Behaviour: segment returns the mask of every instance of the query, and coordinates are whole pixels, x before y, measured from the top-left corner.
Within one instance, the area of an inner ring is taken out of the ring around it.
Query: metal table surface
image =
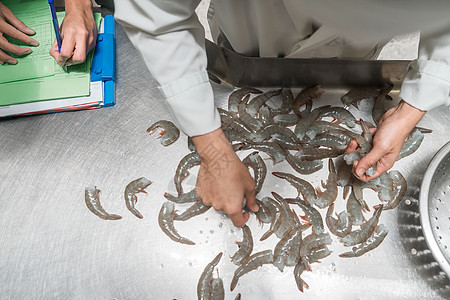
[[[238,249],[235,242],[241,240],[241,230],[235,228],[227,217],[212,210],[188,221],[175,224],[181,234],[195,241],[197,245],[189,246],[172,242],[159,228],[157,218],[166,191],[174,191],[173,176],[179,160],[188,153],[186,136],[182,135],[175,144],[165,148],[152,136],[148,136],[146,129],[155,121],[172,117],[142,59],[130,43],[123,30],[117,26],[117,104],[114,108],[36,116],[0,121],[0,299],[195,299],[197,282],[204,268],[218,252],[223,251],[224,256],[218,266],[219,274],[224,281],[227,299],[233,299],[239,291],[244,299],[430,299],[443,298],[422,271],[423,267],[413,258],[421,252],[411,248],[399,211],[409,209],[404,201],[399,209],[383,212],[381,222],[391,230],[382,245],[374,251],[360,258],[346,259],[337,257],[344,250],[335,242],[330,247],[334,252],[321,263],[312,265],[313,272],[304,272],[303,278],[311,287],[303,294],[298,291],[290,267],[282,273],[272,266],[265,266],[242,277],[235,291],[230,293],[229,286],[235,267],[228,258]],[[428,112],[419,125],[433,129],[416,153],[396,163],[394,168],[402,172],[409,184],[406,203],[415,203],[422,175],[435,152],[449,140],[450,117],[448,107],[442,107]],[[148,195],[140,194],[137,206],[145,218],[141,220],[132,215],[124,206],[123,191],[128,182],[144,175],[154,183],[147,188]],[[104,221],[93,215],[84,204],[84,187],[95,184],[101,191],[101,201],[106,211],[124,216],[120,221]],[[286,197],[295,192],[288,184],[268,175],[261,195],[265,196],[274,190]],[[248,223],[255,237],[255,252],[273,247],[278,239],[272,238],[260,244],[259,237],[263,231],[253,215]],[[213,85],[218,105],[222,107],[232,89],[223,85]],[[326,177],[326,170],[311,177],[315,186]],[[287,165],[274,166],[267,162],[269,170],[288,171]],[[195,186],[195,176],[190,176],[183,185]],[[368,193],[369,204],[375,204],[375,193]],[[333,102],[325,96],[323,102]]]

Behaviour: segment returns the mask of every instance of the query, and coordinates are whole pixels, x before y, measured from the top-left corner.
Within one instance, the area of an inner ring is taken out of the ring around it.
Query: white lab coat
[[[450,104],[450,1],[440,0],[423,1],[347,0],[216,0],[211,0],[214,5],[217,25],[225,35],[235,51],[245,55],[273,57],[280,56],[295,57],[375,58],[382,44],[394,35],[421,30],[422,35],[418,59],[411,64],[401,88],[400,98],[422,110],[428,110],[441,105]],[[133,43],[142,55],[153,77],[158,81],[160,90],[167,100],[181,130],[191,136],[206,134],[220,127],[220,118],[214,106],[214,96],[206,70],[207,63],[204,45],[204,30],[194,12],[200,0],[115,0],[115,17],[122,25]]]

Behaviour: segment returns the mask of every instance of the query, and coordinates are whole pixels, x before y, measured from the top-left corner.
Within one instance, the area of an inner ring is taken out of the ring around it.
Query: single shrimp
[[[311,108],[301,111],[300,108],[305,105],[308,107],[308,106],[312,107],[312,101],[315,99],[319,99],[321,96],[325,91],[321,90],[320,86],[316,85],[316,86],[306,88],[299,92],[299,93],[296,97],[292,108],[295,114],[302,118],[306,117],[306,116],[311,110]]]
[[[198,282],[197,287],[197,295],[199,300],[207,300],[211,299],[212,287],[211,283],[213,279],[213,272],[215,267],[216,267],[220,260],[223,254],[221,251],[210,263],[208,263],[201,275]]]
[[[377,228],[378,221],[380,216],[383,209],[383,205],[378,205],[375,210],[373,216],[366,222],[361,225],[361,229],[352,232],[339,240],[346,246],[353,246],[365,242],[372,234]]]
[[[298,195],[296,196],[302,195],[306,202],[312,205],[316,203],[315,202],[317,198],[315,190],[313,186],[307,181],[288,173],[278,172],[272,172],[273,175],[279,178],[281,178],[287,180],[293,187],[297,189],[298,193]]]
[[[159,127],[160,128],[162,129],[159,134],[158,138],[160,138],[160,142],[163,146],[167,146],[173,143],[178,139],[180,132],[179,130],[172,122],[164,120],[161,120],[151,125],[147,130],[150,134],[150,135],[157,131]]]
[[[397,161],[405,157],[410,155],[416,151],[420,146],[424,138],[423,134],[418,128],[414,128],[406,140],[403,146],[402,147],[400,152],[397,158]]]
[[[296,125],[299,122],[300,118],[295,114],[281,114],[273,116],[273,119],[276,124],[287,127]]]
[[[339,212],[338,219],[333,218],[334,207],[335,203],[332,203],[329,207],[327,211],[325,220],[328,227],[331,233],[339,237],[343,237],[347,235],[351,232],[352,228],[352,224],[350,214],[344,211],[340,213]]]
[[[284,149],[289,150],[297,150],[299,147],[299,145],[297,141],[293,141],[292,139],[285,136],[281,134],[275,134],[270,137],[270,142],[273,142],[277,144]]]
[[[303,161],[309,161],[320,160],[326,158],[331,158],[336,157],[342,155],[345,151],[346,150],[341,150],[322,148],[299,148],[297,153],[293,155],[299,158]]]
[[[137,217],[141,219],[143,218],[142,214],[135,208],[135,204],[137,203],[137,198],[136,194],[141,192],[146,194],[145,190],[152,182],[145,178],[146,177],[142,177],[140,178],[135,180],[131,182],[126,186],[124,194],[125,201],[127,209],[131,212]]]
[[[252,116],[256,116],[261,106],[271,99],[273,97],[280,94],[281,90],[277,90],[273,91],[269,91],[257,96],[253,98],[248,102],[247,109],[248,113]]]
[[[323,168],[323,162],[320,160],[304,161],[286,151],[286,160],[292,168],[296,171],[301,174],[305,174],[306,175],[311,174]]]
[[[258,154],[258,152],[253,152],[243,159],[242,163],[248,168],[252,168],[254,172],[255,191],[255,195],[257,195],[261,190],[267,173],[267,169],[265,164],[261,157]]]
[[[158,220],[159,225],[163,232],[171,239],[176,242],[189,245],[195,245],[194,242],[180,235],[175,228],[173,222],[176,215],[174,208],[174,204],[168,201],[163,204],[159,213]]]
[[[325,245],[330,245],[332,242],[330,235],[328,233],[324,233],[316,234],[312,233],[304,238],[300,248],[300,256],[306,270],[310,271],[311,269],[309,260],[309,256],[310,256],[313,249],[321,247]]]
[[[228,102],[228,111],[233,112],[238,112],[238,108],[240,103],[245,96],[251,93],[257,94],[261,94],[263,92],[261,91],[253,88],[249,88],[245,87],[235,91],[230,94]]]
[[[97,216],[102,219],[107,220],[118,220],[122,218],[120,215],[112,214],[107,213],[101,205],[99,197],[100,191],[97,187],[93,186],[89,186],[85,188],[85,202],[89,210]]]
[[[345,151],[351,140],[352,139],[348,138],[343,139],[339,137],[337,137],[328,133],[323,133],[321,134],[316,136],[314,140],[308,141],[308,144],[320,147],[321,146],[331,148],[337,150]]]
[[[262,106],[259,110],[258,116],[259,114],[259,119],[263,127],[274,124],[274,122],[270,108],[267,106]]]
[[[174,183],[179,196],[181,196],[183,193],[182,181],[189,175],[189,169],[197,165],[200,165],[201,162],[199,154],[196,152],[192,152],[183,157],[179,163],[176,170],[174,178]]]
[[[264,233],[260,239],[260,241],[262,241],[266,239],[272,235],[273,233],[277,232],[283,221],[284,216],[283,212],[282,214],[283,209],[280,203],[269,197],[266,197],[262,199],[263,204],[265,204],[271,214],[271,222],[270,227],[268,231]]]
[[[400,172],[395,170],[390,172],[389,171],[389,175],[392,179],[393,181],[394,190],[392,196],[392,198],[387,204],[383,205],[383,210],[385,210],[394,209],[400,202],[403,198],[406,193],[407,189],[407,184],[406,180]]]
[[[327,189],[323,192],[320,188],[316,188],[317,199],[315,200],[315,204],[320,208],[324,208],[329,206],[329,205],[333,204],[337,197],[338,192],[337,181],[337,175],[334,164],[332,159],[330,158],[328,163],[329,171],[328,179],[326,185],[322,180],[322,187]]]
[[[239,118],[243,124],[247,125],[247,127],[254,131],[260,130],[263,127],[261,122],[253,116],[247,113],[246,108],[247,103],[251,95],[247,95],[239,106],[238,110],[239,116]]]
[[[313,140],[317,134],[327,132],[331,129],[342,130],[346,130],[338,124],[326,121],[319,120],[315,120],[311,125],[306,132],[306,136],[311,140]]]
[[[380,93],[377,89],[373,88],[356,88],[352,89],[340,98],[345,106],[354,105],[357,109],[360,102],[365,99],[375,99]]]
[[[273,135],[278,134],[284,136],[288,138],[294,142],[298,142],[298,139],[296,135],[289,129],[276,124],[274,124],[263,128],[260,130],[255,132],[250,135],[250,138],[256,142],[261,142],[267,140],[273,136]]]
[[[312,224],[312,228],[314,233],[318,235],[324,232],[324,227],[322,217],[319,211],[299,198],[292,199],[287,197],[286,201],[290,203],[296,204],[305,212],[306,216],[300,217],[305,220]]]
[[[345,123],[345,125],[351,128],[355,127],[356,123],[356,120],[352,113],[345,109],[346,108],[338,107],[332,107],[328,105],[329,106],[323,106],[317,109],[320,111],[318,118],[331,117],[335,120]]]
[[[174,220],[181,221],[185,221],[195,216],[201,215],[207,211],[212,207],[210,206],[204,205],[202,201],[198,200],[192,205],[179,215],[174,216]]]
[[[282,222],[278,229],[275,233],[278,238],[282,238],[285,233],[286,232],[290,231],[295,225],[296,224],[294,215],[289,206],[289,205],[282,196],[274,192],[271,193],[274,197],[275,201],[278,201],[282,209],[281,212],[283,216],[282,218]]]
[[[201,199],[197,194],[194,187],[190,192],[182,194],[182,195],[177,197],[170,194],[166,192],[164,195],[165,198],[172,202],[180,204],[184,203],[188,203],[195,202],[201,200]]]
[[[273,109],[274,113],[281,114],[286,114],[290,112],[293,106],[294,102],[294,97],[292,92],[290,88],[282,88],[281,91],[281,107],[278,109]]]
[[[272,219],[272,217],[271,213],[265,204],[261,201],[257,199],[256,198],[256,202],[259,207],[259,209],[255,214],[257,218],[260,223],[271,223]]]
[[[265,250],[260,252],[259,252],[252,255],[239,266],[235,272],[230,286],[230,290],[233,291],[235,288],[240,278],[244,275],[260,267],[265,264],[273,264],[273,255],[272,250]]]
[[[295,134],[299,140],[303,140],[310,126],[319,118],[320,114],[320,110],[316,108],[316,109],[312,110],[308,115],[303,118],[302,117],[296,125],[294,131]]]
[[[359,225],[363,224],[364,220],[364,217],[362,213],[362,210],[360,202],[355,197],[353,189],[352,190],[349,196],[347,201],[346,210],[350,215],[351,221],[353,225]]]
[[[277,244],[274,250],[273,259],[273,265],[278,268],[282,273],[287,262],[287,260],[289,253],[299,253],[300,246],[302,238],[302,232],[300,229],[300,225],[297,224],[292,228],[288,231],[286,231],[280,240]]]
[[[388,233],[388,229],[382,224],[380,224],[377,229],[365,242],[361,244],[357,247],[353,247],[351,251],[340,254],[339,256],[344,258],[357,257],[361,256],[379,246],[387,235]]]
[[[237,242],[235,243],[239,246],[239,250],[231,257],[232,261],[234,264],[239,266],[243,260],[247,259],[250,255],[253,250],[253,241],[252,234],[250,228],[246,225],[240,228],[242,228],[243,236],[243,241],[241,242]]]
[[[305,267],[303,263],[304,262],[300,262],[295,266],[294,271],[294,278],[299,291],[304,292],[304,289],[309,289],[309,285],[301,278],[302,273],[305,271]]]
[[[273,162],[274,165],[281,162],[285,160],[285,150],[280,146],[277,144],[273,142],[259,142],[261,143],[253,142],[248,142],[250,143],[245,143],[239,148],[243,150],[253,149],[264,152],[269,155],[269,156]]]

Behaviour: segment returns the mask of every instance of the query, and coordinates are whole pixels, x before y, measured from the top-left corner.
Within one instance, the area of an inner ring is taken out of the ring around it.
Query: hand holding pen
[[[92,10],[92,4],[90,0],[66,0],[65,3],[66,15],[59,28],[61,40],[61,45],[58,44],[58,39],[57,37],[50,51],[50,55],[54,57],[60,66],[68,66],[81,63],[85,61],[87,53],[94,48],[97,37],[97,29]]]

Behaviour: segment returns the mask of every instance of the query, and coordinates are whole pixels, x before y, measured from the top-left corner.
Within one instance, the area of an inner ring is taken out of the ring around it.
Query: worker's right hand
[[[4,34],[14,38],[32,46],[37,46],[40,44],[28,35],[32,35],[36,33],[33,29],[29,28],[21,21],[4,5],[0,1],[0,64],[8,63],[11,64],[17,64],[17,60],[6,53],[4,51],[15,54],[20,56],[28,54],[32,52],[31,48],[25,47],[19,47],[8,42],[4,35]]]
[[[201,162],[196,187],[196,192],[202,199],[204,204],[211,206],[216,210],[223,211],[229,215],[234,225],[241,228],[249,219],[249,214],[242,210],[244,196],[246,199],[246,205],[250,210],[255,212],[259,210],[255,196],[255,184],[248,170],[243,164],[233,150],[229,142],[220,128],[210,133],[204,135],[193,137],[193,141],[201,158]]]

